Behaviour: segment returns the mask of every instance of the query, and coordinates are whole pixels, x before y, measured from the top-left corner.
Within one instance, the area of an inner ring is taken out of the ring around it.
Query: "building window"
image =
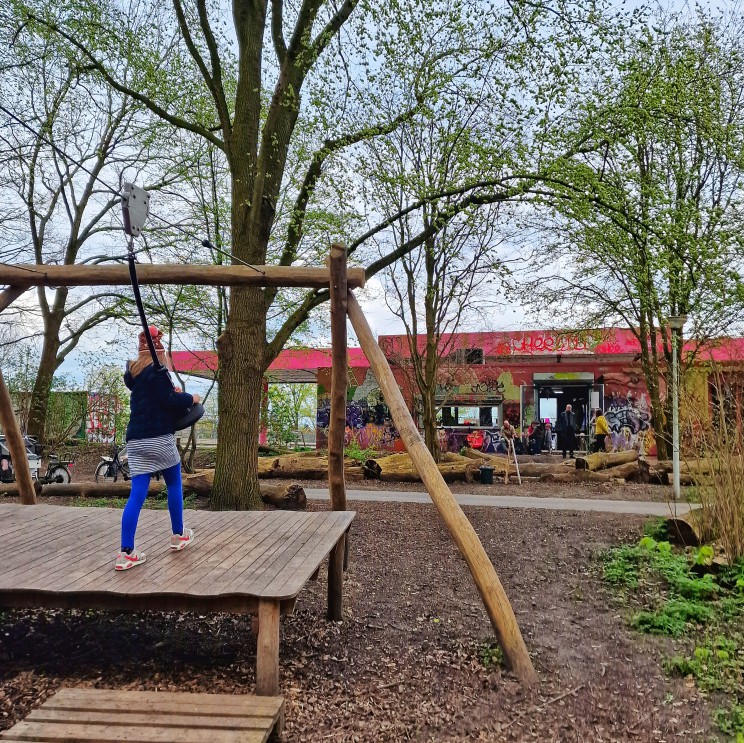
[[[449,357],[454,364],[463,365],[484,365],[484,353],[482,348],[465,348],[455,350]]]

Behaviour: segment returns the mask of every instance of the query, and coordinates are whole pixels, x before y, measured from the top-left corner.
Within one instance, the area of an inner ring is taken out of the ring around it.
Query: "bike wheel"
[[[64,484],[69,484],[71,481],[71,472],[63,465],[56,465],[51,467],[48,475],[51,482],[58,482]]]
[[[99,463],[95,472],[95,481],[98,483],[112,483],[116,481],[115,466],[110,462],[104,462]]]

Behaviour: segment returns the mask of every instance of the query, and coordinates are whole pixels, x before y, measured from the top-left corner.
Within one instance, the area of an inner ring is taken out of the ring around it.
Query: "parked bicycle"
[[[70,469],[73,465],[73,458],[62,458],[54,452],[48,456],[45,473],[41,473],[42,448],[34,437],[24,436],[24,442],[32,478],[44,485],[55,483],[66,484],[70,483],[72,479]],[[6,441],[4,436],[0,436],[0,482],[15,482],[15,473]]]
[[[126,445],[118,446],[114,445],[111,456],[103,456],[95,471],[95,481],[99,483],[107,483],[116,482],[120,478],[126,481],[131,479],[126,452]]]

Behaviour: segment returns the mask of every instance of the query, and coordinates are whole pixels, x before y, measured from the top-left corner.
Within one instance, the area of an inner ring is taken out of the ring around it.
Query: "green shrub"
[[[714,718],[721,731],[731,736],[735,736],[736,743],[744,743],[744,706],[737,704],[733,704],[727,709],[718,709],[714,714]]]
[[[373,447],[361,448],[356,440],[352,440],[349,445],[345,447],[344,452],[345,456],[361,463],[363,463],[367,460],[380,456],[380,451]]]

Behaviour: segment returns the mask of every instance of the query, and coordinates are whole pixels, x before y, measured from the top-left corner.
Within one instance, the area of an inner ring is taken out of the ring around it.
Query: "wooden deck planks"
[[[66,594],[73,593],[119,595],[124,602],[127,597],[169,595],[188,597],[217,598],[227,595],[282,600],[294,599],[354,518],[354,512],[218,512],[188,511],[184,521],[196,532],[195,544],[179,553],[168,550],[170,523],[167,511],[144,510],[141,515],[137,543],[147,554],[147,562],[140,567],[119,574],[112,569],[118,547],[121,513],[119,509],[81,508],[39,505],[0,504],[0,523],[3,529],[4,567],[0,575],[0,593],[4,605],[12,605],[12,593]]]
[[[282,725],[284,701],[281,697],[241,696],[193,693],[121,691],[90,689],[61,689],[19,723],[0,734],[0,741],[11,743],[18,741],[38,741],[48,743],[59,743],[63,741],[83,741],[87,743],[254,743],[265,743],[276,725]]]

